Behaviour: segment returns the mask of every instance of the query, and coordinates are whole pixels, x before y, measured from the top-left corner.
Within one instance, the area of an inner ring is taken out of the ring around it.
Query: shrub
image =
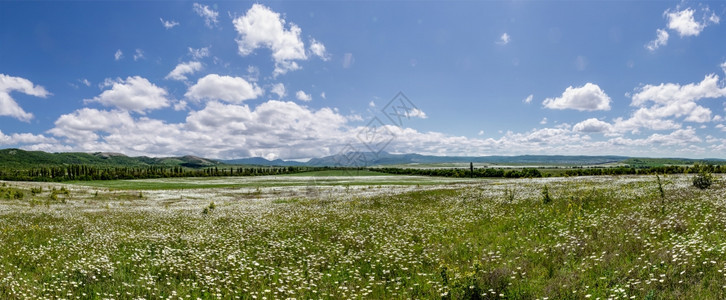
[[[693,186],[694,186],[700,189],[706,189],[710,187],[712,185],[713,181],[713,177],[711,173],[701,170],[693,179]]]
[[[552,201],[552,199],[549,193],[548,187],[546,184],[541,191],[542,198],[542,202],[545,204],[551,203]]]

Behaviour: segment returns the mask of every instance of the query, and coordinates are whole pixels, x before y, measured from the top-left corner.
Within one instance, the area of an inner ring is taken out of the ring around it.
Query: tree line
[[[711,173],[726,173],[726,165],[705,165],[695,164],[692,166],[663,166],[641,167],[636,168],[623,166],[608,168],[575,168],[552,174],[550,173],[543,173],[539,170],[535,168],[511,169],[507,170],[494,168],[475,168],[472,173],[471,169],[457,168],[424,169],[406,168],[372,168],[369,170],[384,173],[402,175],[410,175],[433,176],[462,178],[469,177],[474,177],[479,178],[483,177],[502,178],[533,178],[555,176],[588,176],[611,175],[643,175],[666,174],[676,174],[697,173],[701,171],[705,171]]]
[[[470,177],[489,177],[512,178],[528,178],[543,177],[543,174],[537,168],[526,168],[519,170],[507,170],[491,168],[476,168],[472,171],[468,169],[454,168],[425,169],[403,168],[372,168],[369,170],[373,171],[391,174],[404,175],[440,176],[441,177],[455,177],[459,178]]]
[[[315,170],[319,168],[290,166],[284,167],[211,167],[195,169],[177,166],[117,167],[104,167],[84,165],[65,165],[61,166],[37,167],[25,169],[0,169],[0,180],[17,181],[79,181],[102,180],[135,179],[169,178],[178,177],[202,177],[225,176],[253,176],[289,174]]]

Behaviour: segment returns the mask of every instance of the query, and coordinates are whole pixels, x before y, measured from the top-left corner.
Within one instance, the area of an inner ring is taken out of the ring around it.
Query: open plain
[[[331,172],[296,175],[204,179],[192,178],[81,182],[72,184],[3,182],[0,205],[0,294],[3,299],[213,299],[359,298],[368,299],[414,298],[623,299],[726,298],[726,193],[723,175],[719,175],[711,189],[701,190],[691,186],[691,175],[662,176],[663,195],[654,176],[615,176],[521,179],[458,179]],[[552,201],[543,201],[545,190]]]

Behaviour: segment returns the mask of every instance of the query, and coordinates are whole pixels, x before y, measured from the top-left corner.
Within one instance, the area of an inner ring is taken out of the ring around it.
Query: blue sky
[[[664,157],[726,157],[726,24],[726,3],[646,1],[631,2],[437,1],[356,1],[186,2],[164,1],[143,2],[87,1],[26,2],[4,1],[0,3],[0,147],[47,151],[118,152],[130,155],[166,156],[191,154],[212,158],[264,157],[270,159],[307,159],[353,150],[445,155],[600,154]],[[404,118],[388,118],[394,111]],[[408,101],[395,98],[401,91]]]

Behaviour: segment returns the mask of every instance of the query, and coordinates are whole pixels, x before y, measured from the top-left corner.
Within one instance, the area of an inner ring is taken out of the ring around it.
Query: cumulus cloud
[[[264,94],[264,90],[255,83],[251,83],[240,77],[222,76],[215,74],[211,74],[199,79],[195,85],[191,86],[185,94],[187,98],[198,101],[203,100],[220,100],[232,103],[240,103],[246,100],[254,99]]]
[[[195,61],[189,61],[191,62],[182,63],[178,64],[164,79],[169,79],[180,80],[182,81],[187,80],[186,74],[192,74],[202,69],[202,63]]]
[[[673,118],[682,118],[685,122],[705,123],[717,118],[711,118],[712,112],[709,108],[698,105],[697,101],[706,98],[718,98],[726,96],[726,89],[715,74],[709,74],[700,82],[683,85],[675,83],[662,83],[658,85],[646,85],[638,88],[632,96],[631,106],[639,107],[629,119],[619,118],[615,119],[614,126],[615,131],[637,133],[642,128],[654,130],[670,130],[682,128]]]
[[[0,116],[7,116],[15,118],[22,121],[28,122],[33,118],[33,114],[24,111],[10,95],[10,93],[14,91],[37,97],[45,98],[51,94],[43,86],[35,85],[30,81],[24,78],[11,76],[0,73]]]
[[[310,94],[306,94],[304,91],[300,90],[296,92],[296,97],[298,100],[305,101],[310,101],[312,100],[312,96]]]
[[[206,27],[212,28],[218,24],[218,12],[212,9],[206,5],[202,5],[198,3],[194,3],[193,8],[196,13],[205,20]]]
[[[253,107],[247,105],[223,103],[219,101],[207,101],[204,108],[189,112],[185,120],[178,124],[132,115],[128,111],[118,110],[106,111],[86,108],[61,116],[49,133],[60,140],[55,142],[55,148],[76,151],[114,151],[134,155],[166,156],[190,154],[213,158],[230,158],[259,156],[289,159],[316,157],[334,154],[352,144],[351,150],[366,151],[366,145],[357,138],[361,131],[371,131],[365,126],[350,126],[349,122],[360,120],[359,116],[345,117],[332,108],[313,109],[287,101],[270,100]],[[639,150],[648,155],[669,155],[684,147],[702,142],[693,128],[677,129],[670,132],[653,134],[640,138],[618,136],[599,140],[590,137],[589,133],[607,133],[611,128],[607,122],[589,119],[572,126],[565,124],[517,133],[509,131],[499,138],[471,138],[436,132],[422,132],[414,129],[388,125],[377,127],[376,131],[386,132],[394,138],[385,150],[390,152],[447,155],[531,154],[535,153],[552,154],[610,154],[626,152],[637,154]],[[52,145],[54,140],[36,138]],[[49,147],[36,145],[26,147]],[[711,137],[709,143],[716,141]]]
[[[4,146],[8,146],[30,144],[51,144],[59,142],[55,139],[47,137],[41,134],[37,135],[29,133],[15,133],[8,135],[4,134],[0,129],[0,145]]]
[[[162,24],[166,29],[170,29],[174,27],[179,25],[179,23],[175,21],[171,20],[165,20],[162,18],[160,18],[160,20]]]
[[[414,117],[424,119],[428,118],[426,117],[428,116],[424,112],[417,108],[411,108],[413,109],[406,110],[405,113],[406,117],[410,118]]]
[[[115,53],[114,55],[114,59],[117,61],[123,58],[123,54],[122,50],[118,49]]]
[[[583,87],[568,87],[563,93],[561,97],[553,98],[548,98],[543,101],[543,105],[547,108],[554,109],[572,109],[580,111],[610,110],[610,105],[611,99],[599,86],[588,82]]]
[[[270,91],[278,96],[278,98],[282,98],[286,95],[286,91],[285,87],[283,83],[278,83],[273,85]]]
[[[312,53],[317,56],[321,58],[322,60],[327,61],[330,59],[330,55],[327,52],[325,46],[320,42],[314,39],[311,39],[309,48]]]
[[[143,77],[137,76],[133,76],[123,80],[119,79],[105,82],[106,87],[110,86],[112,88],[102,92],[99,96],[86,100],[86,102],[97,102],[107,106],[112,106],[125,111],[134,111],[143,114],[148,110],[152,110],[170,106],[170,101],[166,98],[167,92],[163,89],[153,84]]]
[[[509,34],[505,32],[506,33],[503,33],[497,41],[496,43],[500,45],[505,45],[509,43],[511,39],[510,35]]]
[[[606,122],[599,120],[595,118],[591,118],[576,124],[573,126],[573,130],[577,132],[590,133],[606,133],[612,131],[612,125]]]
[[[183,123],[170,123],[145,117],[135,118],[126,112],[117,110],[105,111],[86,108],[61,116],[56,122],[56,127],[48,132],[73,144],[73,151],[113,151],[126,153],[132,155],[185,155],[190,154],[214,158],[223,158],[257,156],[292,158],[309,157],[332,154],[332,150],[320,145],[337,145],[346,134],[346,118],[329,108],[315,110],[290,102],[271,100],[251,109],[248,105],[226,104],[215,101],[209,101],[203,109],[190,112]]]
[[[70,114],[61,115],[55,122],[55,127],[47,132],[59,137],[67,138],[76,143],[90,141],[94,141],[99,138],[98,132],[107,132],[121,128],[128,127],[134,123],[133,119],[127,111],[118,110],[108,111],[89,108],[82,108]]]
[[[667,31],[662,29],[657,29],[656,39],[650,42],[645,46],[648,50],[653,51],[654,51],[660,47],[663,46],[667,45],[668,39],[669,39],[669,35]]]
[[[659,85],[646,85],[638,89],[636,93],[632,96],[632,106],[643,106],[651,101],[654,105],[648,109],[648,112],[658,117],[665,117],[674,116],[678,117],[686,115],[687,121],[696,122],[709,122],[711,113],[710,109],[697,105],[696,101],[705,98],[718,98],[726,96],[726,88],[719,81],[719,77],[714,74],[709,74],[699,83],[691,83],[686,85],[682,85],[674,83],[662,83]]]
[[[720,19],[706,7],[700,12],[703,14],[702,21],[697,21],[694,16],[696,12],[694,9],[688,8],[681,10],[676,9],[674,10],[666,10],[664,13],[668,20],[668,28],[677,32],[681,37],[688,36],[697,36],[702,32],[704,28],[710,25],[719,23]]]
[[[694,143],[698,143],[702,141],[697,135],[694,128],[688,128],[684,129],[679,129],[667,134],[663,134],[655,133],[646,138],[642,139],[615,138],[611,141],[616,145],[633,146],[647,146],[656,147],[661,145],[666,146],[686,146]]]
[[[301,68],[294,60],[307,60],[304,42],[300,39],[301,28],[291,22],[287,22],[279,14],[260,4],[254,4],[246,13],[245,15],[234,19],[233,23],[239,35],[237,39],[238,49],[239,53],[244,56],[248,55],[258,48],[263,47],[269,48],[272,52],[272,57],[275,62],[274,76],[279,75]],[[316,42],[316,50],[324,50],[324,45]]]

